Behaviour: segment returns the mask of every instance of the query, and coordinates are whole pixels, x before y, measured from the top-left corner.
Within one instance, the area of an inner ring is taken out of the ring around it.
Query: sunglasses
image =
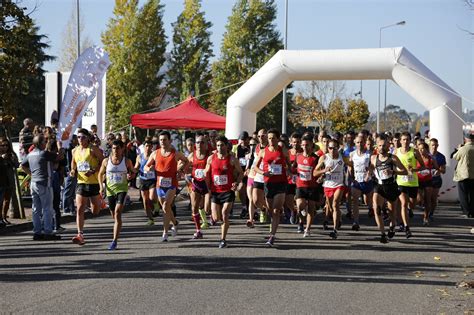
[[[336,147],[328,147],[329,150],[331,150],[335,148]]]
[[[78,139],[87,139],[87,136],[77,136]]]
[[[199,144],[205,143],[202,141],[197,141],[194,143]]]

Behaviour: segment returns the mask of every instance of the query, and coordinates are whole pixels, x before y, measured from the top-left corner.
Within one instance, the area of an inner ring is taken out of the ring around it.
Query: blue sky
[[[469,29],[474,31],[474,11],[470,11],[464,0],[307,0],[289,0],[288,29],[288,49],[328,49],[373,48],[379,47],[379,28],[405,19],[406,25],[384,29],[382,33],[382,47],[391,47],[404,46],[438,76],[460,94],[470,100],[474,100],[474,36],[470,36],[460,29]],[[31,9],[37,2],[38,8],[32,15],[40,28],[40,32],[48,36],[51,47],[50,54],[58,56],[61,46],[62,34],[77,0],[22,0],[23,5]],[[101,45],[100,35],[106,28],[109,18],[113,15],[114,0],[80,0],[85,27],[83,35],[89,36],[95,44]],[[225,26],[235,0],[202,0],[202,8],[208,21],[213,23],[211,39],[214,45],[214,53],[218,57]],[[389,80],[387,92],[387,103],[398,105],[410,112],[422,113],[424,108]],[[164,23],[169,42],[172,36],[171,22],[175,22],[183,7],[183,0],[161,0],[164,5]],[[378,81],[363,81],[363,97],[368,101],[370,111],[375,112],[377,107]],[[278,11],[276,25],[283,37],[284,29],[284,8],[285,0],[276,0]],[[360,88],[360,81],[347,81],[346,85],[348,94],[358,92]],[[47,63],[45,68],[49,71],[57,71],[57,62]],[[474,110],[474,103],[463,100],[463,108]]]

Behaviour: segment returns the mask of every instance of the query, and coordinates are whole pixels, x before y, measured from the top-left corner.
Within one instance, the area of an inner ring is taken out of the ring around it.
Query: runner
[[[147,172],[145,172],[144,168],[151,154],[152,154],[153,144],[150,140],[146,140],[143,144],[142,152],[140,154],[137,158],[136,162],[135,167],[139,174],[138,189],[139,187],[146,215],[148,219],[147,225],[151,226],[155,224],[153,216],[154,205],[157,201],[156,189],[156,177],[155,170],[153,169]]]
[[[167,131],[160,131],[159,138],[160,148],[153,152],[150,156],[144,168],[144,172],[149,172],[154,164],[157,177],[157,191],[158,199],[164,212],[163,221],[163,229],[162,242],[168,242],[168,236],[169,226],[171,222],[174,226],[171,228],[172,236],[177,235],[177,227],[178,223],[172,210],[172,206],[178,185],[178,181],[177,176],[187,167],[188,159],[180,152],[175,150],[171,144],[171,134]]]
[[[239,137],[239,141],[237,145],[233,146],[232,151],[235,157],[237,158],[242,169],[245,171],[248,163],[248,154],[250,151],[249,143],[250,139],[249,135],[247,131],[243,131]],[[240,217],[240,219],[245,219],[248,214],[248,205],[247,186],[246,188],[247,182],[247,176],[244,172],[244,177],[240,186],[239,184],[238,195],[241,202],[242,206]]]
[[[298,223],[298,219],[297,210],[295,206],[296,182],[298,175],[294,174],[287,177],[288,181],[285,200],[285,212],[286,210],[290,211],[290,223],[294,224]],[[291,148],[288,152],[289,157],[290,161],[290,165],[296,165],[296,160],[297,154],[302,153],[301,144],[301,135],[297,133],[293,133],[290,138],[290,142]],[[304,232],[299,223],[297,229],[298,233]]]
[[[287,183],[287,171],[289,164],[288,153],[278,146],[279,136],[279,131],[275,129],[270,129],[268,132],[268,146],[259,152],[254,170],[258,173],[263,175],[265,184],[264,187],[266,202],[269,210],[272,216],[271,227],[271,231],[266,243],[270,247],[274,245],[275,237],[280,220],[280,216],[283,210],[285,199],[285,195]],[[263,164],[263,170],[259,167]]]
[[[388,234],[388,238],[393,238],[395,234],[396,218],[396,208],[395,204],[400,194],[395,178],[395,175],[405,175],[409,173],[397,157],[396,155],[389,153],[389,141],[385,135],[381,135],[377,141],[377,148],[378,154],[371,157],[370,169],[375,174],[377,181],[374,191],[373,202],[376,209],[374,213],[377,225],[381,233],[380,243],[388,243],[387,235],[385,233],[384,223],[381,217],[382,208],[386,200],[388,202],[390,217],[391,221]]]
[[[365,143],[362,136],[357,136],[355,140],[355,151],[351,152],[349,158],[349,168],[351,176],[353,179],[351,186],[353,221],[352,230],[359,231],[360,227],[359,222],[359,198],[362,194],[367,197],[367,204],[369,209],[372,209],[373,193],[373,189],[374,187],[372,179],[372,175],[369,169],[371,157],[370,153],[364,146]]]
[[[253,161],[252,170],[254,173],[254,177],[252,193],[252,198],[255,205],[260,211],[259,222],[263,224],[267,222],[268,220],[264,190],[264,177],[262,174],[255,171],[255,166],[257,162],[259,153],[265,149],[268,144],[267,132],[265,128],[258,131],[257,137],[259,141],[255,150],[255,157]],[[263,164],[261,163],[260,168],[263,172]]]
[[[428,219],[433,220],[434,213],[437,205],[439,191],[442,185],[442,179],[441,174],[445,174],[446,170],[446,159],[444,155],[438,151],[438,141],[436,138],[432,138],[429,142],[431,156],[435,159],[438,164],[439,170],[432,170],[432,177],[433,189],[431,201],[431,212]]]
[[[246,224],[248,228],[253,228],[255,223],[255,218],[256,214],[255,211],[257,207],[253,199],[253,195],[254,187],[253,189],[254,181],[254,177],[257,175],[253,169],[254,165],[254,161],[256,161],[256,150],[258,143],[253,137],[249,142],[250,152],[248,153],[247,162],[248,162],[245,170],[244,175],[247,174],[248,179],[247,180],[247,195],[249,199],[248,215],[249,217]]]
[[[204,172],[205,170],[208,158],[207,149],[207,143],[204,134],[200,133],[197,133],[195,139],[195,151],[189,155],[188,158],[191,171],[190,177],[186,176],[192,180],[190,180],[191,186],[190,194],[192,215],[196,230],[193,236],[193,239],[201,239],[203,236],[201,229],[208,228],[206,217],[206,211],[209,206],[209,192]],[[204,208],[200,207],[204,201]]]
[[[212,192],[212,202],[211,204],[212,214],[216,221],[222,220],[221,231],[221,239],[219,244],[219,248],[223,248],[227,247],[227,242],[226,238],[229,226],[229,215],[235,199],[235,192],[243,176],[238,160],[233,156],[229,154],[227,137],[219,136],[216,142],[216,152],[207,158],[207,163],[205,171],[205,175]]]
[[[333,239],[337,239],[337,231],[340,226],[341,217],[340,206],[341,201],[346,189],[344,182],[344,176],[343,172],[345,163],[342,158],[342,155],[338,152],[339,146],[336,140],[333,139],[328,142],[327,148],[329,152],[319,159],[318,165],[314,175],[318,177],[324,174],[324,180],[323,185],[329,211],[332,212],[333,218],[333,231],[328,235]]]
[[[315,217],[316,208],[319,206],[320,198],[321,185],[317,184],[316,178],[313,173],[318,162],[319,158],[314,152],[314,146],[311,137],[302,137],[301,146],[303,151],[302,153],[298,153],[295,161],[297,170],[296,187],[296,202],[300,219],[300,227],[303,227],[303,222],[306,218],[306,226],[303,237],[309,237],[311,234],[311,226]]]
[[[419,190],[422,191],[424,206],[423,226],[429,226],[429,216],[432,210],[431,206],[432,206],[433,181],[432,180],[432,171],[438,171],[439,167],[435,159],[431,157],[428,144],[424,142],[420,142],[417,147],[424,164],[417,163],[417,168],[421,168],[422,164],[425,168],[418,172],[419,186]]]
[[[116,250],[118,240],[122,226],[122,213],[124,206],[125,200],[128,190],[128,182],[135,174],[137,172],[133,167],[131,160],[124,156],[124,145],[122,141],[118,140],[114,140],[112,144],[112,151],[111,155],[103,160],[98,176],[99,177],[100,193],[101,197],[103,194],[103,184],[106,177],[105,186],[110,212],[114,220],[113,239],[108,248],[110,250]]]
[[[418,178],[417,173],[420,169],[416,168],[418,162],[423,166],[423,162],[418,151],[410,147],[411,135],[407,131],[401,134],[400,143],[401,141],[401,147],[396,150],[396,155],[398,158],[408,171],[408,175],[397,176],[397,181],[398,187],[401,193],[399,197],[401,213],[401,218],[403,222],[403,226],[400,226],[400,231],[405,230],[407,239],[413,236],[409,228],[409,217],[413,217],[413,211],[416,201],[418,186]]]
[[[91,210],[93,215],[100,214],[102,197],[100,194],[100,187],[98,177],[99,168],[103,160],[103,156],[99,148],[90,144],[90,133],[85,129],[79,129],[78,136],[79,146],[74,149],[72,153],[73,159],[72,157],[70,177],[78,177],[78,183],[76,191],[76,198],[77,212],[76,221],[78,233],[72,240],[73,244],[84,245],[85,243],[84,234],[83,230],[84,226],[84,212],[88,202],[90,199],[91,205]]]

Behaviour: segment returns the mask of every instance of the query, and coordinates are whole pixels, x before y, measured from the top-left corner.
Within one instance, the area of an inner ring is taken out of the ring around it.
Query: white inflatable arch
[[[255,74],[227,100],[226,123],[226,136],[230,139],[236,139],[241,131],[253,132],[256,128],[256,114],[286,86],[293,81],[302,80],[392,80],[427,109],[430,110],[430,130],[431,136],[439,139],[439,149],[447,158],[447,171],[443,178],[443,183],[441,200],[450,201],[457,200],[457,192],[452,188],[456,185],[452,182],[454,168],[449,156],[452,151],[462,140],[462,121],[455,116],[461,114],[461,99],[458,94],[439,78],[416,58],[404,47],[391,48],[334,50],[294,50],[281,50],[276,54]]]

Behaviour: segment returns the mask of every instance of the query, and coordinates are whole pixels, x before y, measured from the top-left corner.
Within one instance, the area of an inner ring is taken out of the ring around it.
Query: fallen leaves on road
[[[423,274],[423,272],[421,271],[414,271],[413,274],[416,275],[414,276],[418,278],[422,276]]]
[[[451,296],[446,289],[436,289],[436,291],[440,292],[442,296]]]
[[[441,260],[441,257],[437,256],[436,257],[435,255],[434,260],[439,261]]]
[[[465,288],[470,289],[474,288],[474,281],[462,281],[456,284],[457,289],[458,288]]]

